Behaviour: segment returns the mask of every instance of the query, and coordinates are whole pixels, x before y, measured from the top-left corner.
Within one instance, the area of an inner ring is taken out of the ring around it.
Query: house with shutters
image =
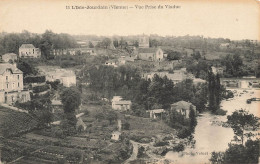
[[[30,100],[30,94],[28,90],[24,90],[23,83],[23,72],[16,67],[16,64],[2,63],[0,63],[0,103],[12,104],[16,102],[16,101],[21,102],[26,102]]]
[[[41,57],[41,50],[39,48],[35,48],[34,45],[30,44],[22,44],[19,49],[19,57],[22,58],[37,58]]]

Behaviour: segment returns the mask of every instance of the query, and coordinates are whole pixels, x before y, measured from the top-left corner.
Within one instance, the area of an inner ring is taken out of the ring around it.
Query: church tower
[[[149,48],[149,37],[144,35],[143,36],[139,38],[139,48]]]

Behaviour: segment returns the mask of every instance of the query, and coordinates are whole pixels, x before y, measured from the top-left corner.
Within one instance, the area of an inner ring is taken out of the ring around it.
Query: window
[[[8,81],[8,76],[6,76],[6,81]]]
[[[21,87],[19,85],[19,81],[18,83],[18,87]]]
[[[34,48],[33,50],[33,55],[34,53]]]
[[[8,88],[8,83],[7,85],[7,90]]]
[[[19,75],[17,75],[18,81],[19,79]]]

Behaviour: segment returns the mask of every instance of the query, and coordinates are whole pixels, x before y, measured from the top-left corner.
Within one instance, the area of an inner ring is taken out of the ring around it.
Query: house
[[[149,79],[152,80],[152,79],[156,73],[159,77],[163,78],[165,76],[169,79],[173,81],[174,84],[178,83],[189,78],[187,73],[185,69],[181,68],[183,69],[178,70],[174,70],[174,72],[173,73],[163,72],[157,72],[145,73],[142,75],[142,79],[143,78],[147,80]]]
[[[190,108],[192,107],[195,111],[196,114],[196,105],[195,107],[192,103],[184,101],[180,101],[178,102],[177,102],[173,104],[171,104],[171,110],[173,110],[177,111],[177,112],[182,114],[182,115],[186,117],[184,118],[189,118]]]
[[[39,48],[35,48],[34,45],[30,44],[22,44],[20,48],[19,49],[19,57],[24,58],[39,58],[41,55],[41,50]]]
[[[0,103],[4,103],[11,104],[15,103],[17,101],[21,102],[25,102],[30,100],[30,95],[29,91],[25,91],[23,85],[23,72],[16,67],[16,64],[2,63],[0,63]]]
[[[111,140],[113,140],[118,141],[120,138],[121,132],[117,131],[115,131],[112,133]]]
[[[76,124],[76,130],[79,131],[80,130],[81,131],[85,131],[87,127],[85,123],[84,123],[80,117],[79,117]]]
[[[43,66],[44,67],[38,67],[41,73],[46,76],[46,81],[50,81],[52,82],[58,80],[59,80],[61,84],[66,87],[75,86],[76,84],[76,77],[75,73],[71,70],[62,69],[58,68],[51,68],[53,67],[47,68]]]
[[[8,62],[10,61],[15,62],[17,59],[17,54],[13,53],[7,53],[3,55],[2,56],[2,60],[7,63]]]
[[[164,58],[164,54],[162,49],[160,48],[139,48],[138,51],[138,59],[148,61],[162,61]]]
[[[122,100],[122,97],[120,96],[114,96],[112,100],[112,109],[117,110],[124,111],[129,110],[131,109],[131,105],[132,105],[131,101],[126,100]]]
[[[154,110],[145,111],[149,113],[150,118],[155,118],[153,119],[160,118],[161,119],[162,118],[162,114],[166,111],[163,109],[152,109]]]
[[[55,113],[55,111],[59,111],[60,110],[61,112],[63,104],[62,103],[60,100],[53,100],[51,101],[52,105],[52,113]]]

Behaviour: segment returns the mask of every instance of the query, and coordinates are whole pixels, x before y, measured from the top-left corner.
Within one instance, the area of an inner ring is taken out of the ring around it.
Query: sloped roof
[[[141,53],[156,53],[156,51],[160,48],[139,48],[138,52]]]
[[[34,45],[30,44],[22,44],[20,48],[35,48]]]
[[[3,55],[2,54],[2,58],[4,56],[17,56],[17,54],[13,53],[7,53]]]
[[[119,101],[115,101],[114,104],[119,105],[130,105],[131,103],[131,101],[121,100]]]
[[[190,105],[191,107],[192,105],[195,110],[196,108],[192,103],[184,101],[180,101],[178,102],[177,102],[173,104],[171,104],[171,106],[177,108],[178,109],[182,109],[189,110],[190,109]]]
[[[7,63],[1,63],[0,66],[0,74],[2,74],[8,69],[12,71],[12,73],[24,73],[22,71],[18,69],[15,65]]]

